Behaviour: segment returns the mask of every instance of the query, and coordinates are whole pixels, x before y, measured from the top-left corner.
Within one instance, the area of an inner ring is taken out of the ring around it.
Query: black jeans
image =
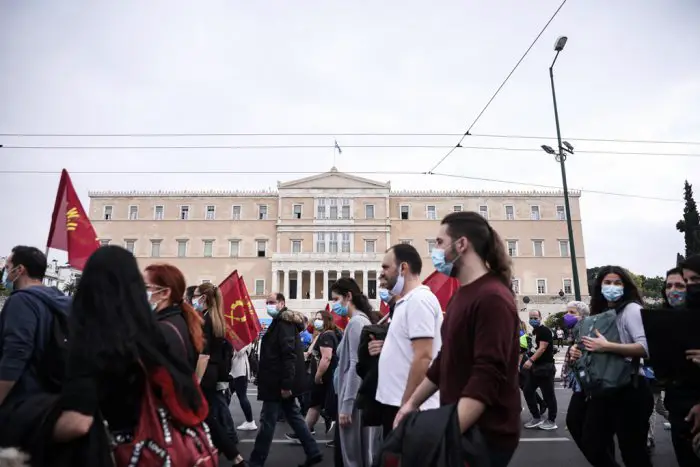
[[[393,424],[397,414],[400,408],[398,407],[381,404],[381,408],[382,414],[381,413],[382,418],[383,436],[384,440],[386,440],[393,429]]]
[[[231,392],[236,394],[241,408],[244,414],[246,422],[253,422],[253,417],[251,404],[247,396],[247,392],[248,380],[246,376],[235,377],[229,384]]]
[[[653,410],[653,396],[647,381],[639,377],[634,385],[630,385],[614,393],[592,397],[586,401],[584,394],[576,394],[572,397],[567,416],[567,426],[578,447],[593,467],[620,467],[614,457],[613,438],[617,436],[618,444],[623,462],[626,467],[653,467],[646,446],[649,427],[649,418]]]
[[[530,377],[531,375],[529,370],[524,370],[521,368],[519,372],[519,387],[523,392],[523,396],[525,393],[525,389],[526,389],[531,378]],[[546,408],[544,401],[539,392],[535,391],[535,395],[536,403],[539,410],[536,414],[531,412],[532,418],[539,418],[540,415]]]
[[[225,391],[221,391],[205,390],[204,394],[209,406],[209,412],[206,421],[210,429],[212,441],[217,448],[227,459],[232,460],[236,458],[240,453],[237,447],[238,439],[235,427],[228,404],[229,398]]]
[[[558,407],[554,387],[554,378],[556,370],[553,364],[545,363],[546,367],[541,367],[533,366],[530,371],[530,374],[523,392],[529,410],[534,418],[539,418],[544,415],[540,413],[536,392],[538,388],[541,390],[543,398],[548,410],[548,419],[553,422],[556,420]]]

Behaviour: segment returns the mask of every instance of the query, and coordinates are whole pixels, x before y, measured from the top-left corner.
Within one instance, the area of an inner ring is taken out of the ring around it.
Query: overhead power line
[[[470,135],[470,132],[511,77],[552,22],[566,3],[568,0],[563,0],[559,6],[544,26],[537,35],[523,54],[485,105],[464,133],[460,138],[458,143],[443,156],[428,172],[432,172],[436,170],[438,166],[454,152],[454,150],[460,147],[465,138]]]
[[[358,175],[402,175],[425,176],[439,176],[469,180],[490,182],[555,190],[562,190],[560,186],[501,179],[434,172],[430,173],[413,171],[344,171],[344,173]],[[91,175],[191,175],[192,170],[178,171],[167,170],[151,171],[107,171],[71,170],[70,174]],[[214,170],[203,171],[197,170],[196,175],[308,175],[319,174],[314,171],[250,171]],[[571,188],[570,190],[586,193],[629,198],[673,202],[682,202],[682,198],[677,199],[625,193],[621,193],[598,190]],[[0,170],[0,174],[49,175],[58,175],[61,171],[39,170]]]
[[[402,137],[459,137],[464,135],[457,133],[413,132],[394,133],[382,132],[354,132],[312,133],[237,133],[230,133],[0,133],[0,137],[17,138],[149,138],[211,137]],[[700,141],[666,140],[650,140],[615,138],[576,137],[564,137],[563,139],[570,141],[602,142],[619,143],[700,145]],[[553,136],[522,135],[512,134],[490,134],[470,133],[471,138],[523,139],[552,140],[557,138]]]

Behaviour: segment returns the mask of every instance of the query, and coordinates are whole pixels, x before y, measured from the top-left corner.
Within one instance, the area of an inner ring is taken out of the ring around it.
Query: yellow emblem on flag
[[[234,311],[238,308],[240,307],[244,307],[244,303],[242,300],[238,300],[233,303],[232,304],[229,311],[229,313],[224,316],[229,319],[232,324],[236,321],[241,322],[246,322],[246,318],[244,314],[242,317],[238,317],[234,315]]]
[[[66,229],[69,231],[76,231],[78,224],[77,222],[80,217],[77,208],[74,207],[67,211],[66,216]]]

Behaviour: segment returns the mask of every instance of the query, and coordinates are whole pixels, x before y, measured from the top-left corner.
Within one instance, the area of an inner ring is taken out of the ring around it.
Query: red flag
[[[390,311],[390,307],[382,300],[380,300],[380,307],[379,312],[383,318],[387,313],[391,312]]]
[[[326,304],[326,311],[330,312],[337,327],[341,329],[342,330],[344,330],[349,320],[347,316],[344,317],[332,312],[331,308],[329,304]]]
[[[252,305],[248,305],[250,300],[245,285],[238,274],[236,269],[218,286],[223,298],[223,309],[226,327],[226,337],[233,346],[235,350],[239,351],[243,348],[251,343],[257,338],[260,328],[259,319]]]
[[[450,300],[454,294],[460,287],[459,281],[456,278],[434,271],[423,282],[424,285],[428,286],[433,293],[437,297],[443,312],[444,313]]]
[[[68,263],[75,269],[82,270],[88,258],[100,245],[95,231],[76,193],[71,180],[67,171],[63,169],[60,180],[47,242],[47,248],[54,248],[68,252]]]

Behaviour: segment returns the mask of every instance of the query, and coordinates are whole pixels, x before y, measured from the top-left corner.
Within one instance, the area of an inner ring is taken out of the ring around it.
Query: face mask
[[[686,288],[686,298],[685,302],[687,307],[693,309],[700,308],[700,284],[689,284]]]
[[[680,307],[684,305],[686,301],[686,291],[672,290],[667,293],[667,298],[670,306],[675,308]]]
[[[272,305],[268,304],[266,307],[267,312],[270,317],[275,318],[279,315],[279,310],[277,310],[276,305]]]
[[[203,312],[205,307],[201,300],[196,300],[192,302],[192,305],[195,310],[199,312]]]
[[[381,288],[379,290],[379,296],[382,301],[386,303],[387,303],[391,300],[391,295],[387,289]]]
[[[431,258],[434,266],[437,271],[441,273],[449,276],[452,271],[454,263],[446,261],[445,250],[441,249],[434,248],[431,254]]]
[[[403,275],[399,269],[399,275],[396,281],[396,283],[390,292],[391,295],[400,296],[404,288],[405,283],[405,279]]]
[[[348,311],[347,307],[343,306],[338,300],[338,302],[334,302],[331,307],[332,311],[338,315],[343,317],[348,315]]]
[[[614,302],[618,300],[623,296],[624,292],[624,287],[622,286],[614,285],[610,284],[602,285],[602,294],[608,302]]]
[[[566,314],[562,319],[565,327],[570,329],[574,327],[577,323],[578,322],[578,318],[574,315],[570,314]]]
[[[318,331],[322,331],[323,329],[323,324],[324,326],[323,320],[317,319],[313,321],[313,324],[314,328]]]
[[[529,319],[529,324],[534,328],[540,327],[541,323],[539,319]]]
[[[8,292],[12,292],[14,288],[14,280],[10,280],[9,277],[10,271],[7,269],[5,269],[2,278],[2,282],[4,287]]]

